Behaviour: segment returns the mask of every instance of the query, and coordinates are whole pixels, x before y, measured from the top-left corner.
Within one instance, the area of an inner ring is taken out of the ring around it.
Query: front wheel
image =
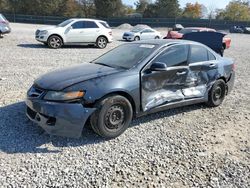
[[[137,35],[134,39],[134,41],[139,41],[140,39],[139,35],[138,37]]]
[[[60,48],[63,44],[63,41],[62,40],[59,36],[53,35],[49,37],[48,42],[48,46],[51,48],[56,49]]]
[[[99,36],[96,42],[96,46],[99,48],[104,49],[107,45],[108,42],[106,38],[101,36],[100,38]]]
[[[125,97],[117,95],[107,97],[102,100],[95,105],[97,109],[91,117],[90,120],[92,128],[96,133],[103,137],[108,138],[114,138],[122,134],[128,127],[132,119],[133,112],[132,107],[129,101]]]
[[[222,104],[223,101],[225,97],[226,93],[226,85],[224,81],[225,80],[220,79],[216,81],[209,92],[208,96],[208,100],[207,105],[211,107],[216,107]]]

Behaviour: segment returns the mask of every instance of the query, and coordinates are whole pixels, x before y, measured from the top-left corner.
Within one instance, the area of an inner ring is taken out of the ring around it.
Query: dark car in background
[[[10,29],[9,21],[5,18],[3,14],[0,13],[0,38],[2,38],[4,33],[5,34],[12,32],[11,31],[11,27]]]
[[[250,34],[250,27],[240,26],[234,26],[232,27],[231,27],[229,31],[231,32],[229,33],[241,33]]]
[[[216,32],[216,30],[211,28],[199,27],[187,27],[185,28],[184,28],[178,31],[168,31],[167,35],[163,38],[166,39],[183,39],[183,37],[185,34],[199,32]],[[231,40],[230,38],[225,36],[223,39],[223,49],[222,49],[224,53],[224,50],[230,48],[231,44]]]
[[[110,138],[116,137],[123,133],[128,127],[133,118],[168,109],[183,106],[199,103],[205,103],[209,106],[214,107],[219,106],[223,101],[225,97],[233,88],[235,75],[235,66],[232,60],[222,57],[206,46],[200,43],[182,40],[151,40],[130,43],[121,45],[89,63],[84,63],[77,66],[67,68],[48,73],[35,80],[33,86],[28,90],[26,102],[27,108],[27,115],[31,120],[39,125],[50,134],[71,137],[80,137],[85,124],[89,122],[95,132],[103,137]]]

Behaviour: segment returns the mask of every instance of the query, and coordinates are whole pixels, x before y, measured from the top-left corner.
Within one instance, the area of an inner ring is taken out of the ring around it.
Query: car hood
[[[129,31],[127,32],[126,32],[123,34],[130,35],[135,35],[137,33]]]
[[[52,30],[58,27],[56,26],[47,26],[49,27],[44,27],[37,29],[41,31],[48,30],[46,31],[51,30]]]
[[[51,72],[44,75],[35,80],[34,84],[40,88],[47,90],[51,90],[58,91],[62,90],[70,86],[90,79],[96,78],[108,75],[119,72],[123,69],[118,69],[105,66],[92,63],[83,63],[80,65],[75,66],[68,68],[62,69]]]

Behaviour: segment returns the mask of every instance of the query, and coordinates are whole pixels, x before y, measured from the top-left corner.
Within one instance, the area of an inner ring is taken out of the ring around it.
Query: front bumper
[[[83,127],[90,116],[95,110],[95,108],[85,108],[82,104],[74,103],[60,103],[44,101],[40,99],[26,99],[27,110],[26,114],[30,120],[36,123],[41,127],[48,133],[52,135],[64,136],[65,137],[77,138],[81,137]]]
[[[0,29],[2,33],[3,34],[7,34],[11,32],[11,28],[9,26],[5,26],[7,27],[2,27],[4,28]]]
[[[42,42],[47,42],[48,38],[48,36],[44,35],[36,35],[35,38],[37,41]]]
[[[134,36],[123,36],[123,39],[129,41],[133,41],[134,40]]]

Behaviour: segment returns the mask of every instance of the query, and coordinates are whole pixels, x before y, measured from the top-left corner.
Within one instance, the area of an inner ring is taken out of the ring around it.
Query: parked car
[[[95,44],[99,48],[105,48],[110,41],[111,43],[113,39],[112,35],[112,31],[109,26],[107,22],[101,20],[89,19],[69,19],[56,26],[42,28],[37,30],[35,34],[36,40],[45,44],[52,48],[59,48],[64,45],[72,45],[91,44]]]
[[[175,31],[180,31],[181,29],[185,29],[184,28],[181,24],[176,24],[174,25],[172,30]]]
[[[229,31],[231,33],[244,33],[244,26],[234,26],[230,28]]]
[[[183,37],[183,35],[194,32],[216,32],[216,30],[215,29],[199,27],[189,27],[182,29],[179,31],[169,31],[167,35],[167,36],[164,37],[164,39],[182,39]],[[231,39],[228,37],[224,37],[223,40],[223,49],[221,50],[225,51],[223,50],[230,48],[231,43]]]
[[[161,37],[161,36],[160,32],[157,31],[151,28],[135,28],[128,32],[125,32],[123,35],[123,39],[127,40],[128,41],[134,41],[143,40],[156,39],[160,39]]]
[[[10,29],[9,21],[5,18],[3,14],[0,14],[0,38],[2,38],[4,33],[5,34],[12,32],[11,31],[11,27]]]
[[[94,131],[101,136],[109,138],[117,137],[127,129],[133,117],[137,117],[171,108],[205,102],[209,106],[215,107],[220,105],[223,101],[225,97],[233,88],[235,76],[235,65],[232,60],[222,57],[206,46],[196,42],[181,40],[149,40],[123,44],[103,55],[91,62],[82,64],[48,73],[35,80],[33,86],[28,90],[26,102],[27,108],[27,116],[50,134],[71,137],[80,137],[85,124],[89,121]]]

